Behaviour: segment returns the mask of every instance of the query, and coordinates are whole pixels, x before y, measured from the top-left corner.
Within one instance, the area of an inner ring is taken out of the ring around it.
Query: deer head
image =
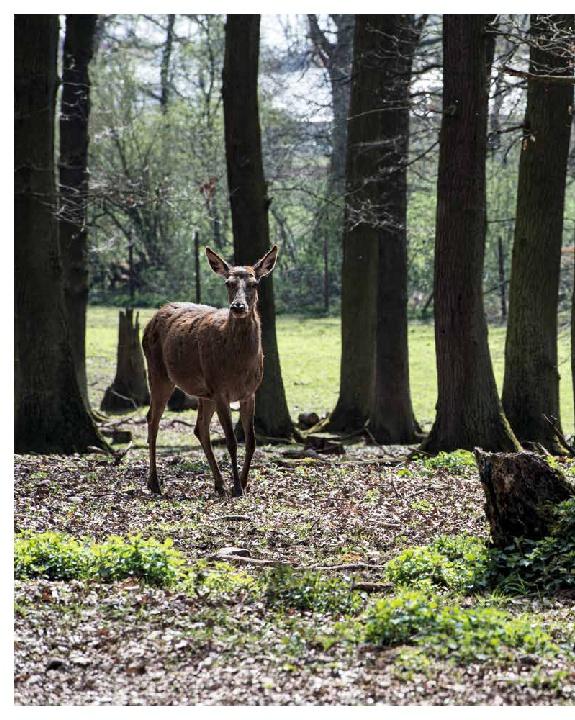
[[[258,295],[258,286],[261,279],[271,273],[276,263],[278,249],[275,244],[265,255],[252,266],[231,266],[210,248],[206,247],[206,254],[210,265],[213,271],[224,279],[227,288],[230,313],[233,317],[240,318],[248,317],[257,305]]]

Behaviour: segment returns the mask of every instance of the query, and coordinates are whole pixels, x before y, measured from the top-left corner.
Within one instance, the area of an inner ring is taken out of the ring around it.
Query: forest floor
[[[160,430],[159,471],[166,484],[163,496],[155,498],[146,489],[145,408],[120,419],[133,434],[133,447],[119,464],[105,456],[15,456],[15,533],[33,539],[48,531],[102,543],[114,535],[173,540],[189,579],[154,585],[133,576],[111,582],[72,573],[66,581],[25,576],[15,581],[15,702],[20,705],[323,704],[574,704],[575,600],[572,595],[505,593],[498,591],[468,592],[459,581],[473,564],[477,545],[489,537],[480,482],[471,455],[458,453],[434,459],[401,460],[407,449],[348,444],[344,455],[302,459],[288,458],[285,447],[259,446],[254,457],[249,493],[240,499],[215,495],[207,464],[192,430],[196,413],[165,413]],[[291,413],[332,408],[337,389],[338,321],[283,318],[277,322],[286,388]],[[117,310],[90,308],[88,336],[88,370],[94,408],[114,374]],[[414,404],[421,421],[433,418],[434,388],[433,327],[415,325],[410,332]],[[474,536],[459,565],[447,562],[434,548],[419,555],[412,548],[462,536]],[[58,572],[72,562],[64,541],[57,540],[52,560]],[[218,460],[229,479],[230,467],[215,421],[212,428]],[[216,554],[226,547],[239,548],[242,555],[223,562]],[[409,590],[389,569],[399,556]],[[413,581],[431,564],[435,585]],[[497,353],[502,349],[501,331],[490,333]]]
[[[457,453],[437,461],[419,460],[389,466],[382,463],[383,450],[388,458],[402,449],[348,446],[346,455],[315,460],[289,460],[283,453],[286,448],[266,446],[257,449],[247,496],[221,499],[213,491],[206,460],[197,445],[185,446],[180,434],[189,441],[190,429],[166,417],[163,432],[178,448],[164,446],[158,466],[166,484],[163,496],[154,498],[145,488],[147,457],[144,449],[131,450],[119,465],[105,456],[16,456],[15,521],[16,533],[54,531],[103,542],[112,534],[171,539],[195,573],[195,586],[155,587],[132,578],[106,583],[87,578],[62,581],[23,579],[15,581],[15,703],[29,705],[86,704],[174,705],[179,704],[570,704],[575,702],[575,673],[573,662],[575,603],[573,597],[440,592],[441,602],[460,612],[506,614],[502,624],[517,619],[532,633],[546,632],[557,644],[544,652],[509,646],[497,635],[483,632],[455,641],[440,633],[400,642],[373,643],[354,635],[353,627],[379,599],[401,597],[402,590],[389,581],[385,564],[410,547],[429,544],[442,535],[487,537],[482,488],[470,458]],[[256,561],[274,561],[298,568],[292,576],[270,582],[271,568]],[[221,563],[214,554],[229,546],[240,548],[248,558]],[[144,426],[138,417],[130,422],[138,445],[143,440]],[[229,465],[222,447],[215,453],[229,476]],[[434,594],[424,587],[423,598]]]

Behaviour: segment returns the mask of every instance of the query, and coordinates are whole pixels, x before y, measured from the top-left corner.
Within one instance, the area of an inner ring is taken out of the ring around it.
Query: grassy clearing
[[[284,315],[278,317],[277,327],[283,377],[289,406],[294,416],[305,410],[325,414],[335,407],[339,387],[340,326],[338,318],[305,318]],[[88,314],[87,347],[87,366],[91,399],[94,406],[98,406],[106,386],[111,382],[114,374],[117,337],[117,308],[90,307]],[[437,390],[436,379],[433,326],[411,323],[409,334],[411,386],[414,409],[419,421],[428,428],[433,421]],[[561,411],[564,429],[567,433],[573,433],[573,395],[569,362],[570,354],[568,333],[563,331],[559,339],[559,358]],[[505,329],[494,325],[490,328],[489,339],[495,375],[500,390],[503,383]],[[155,311],[143,308],[139,313],[142,328]]]

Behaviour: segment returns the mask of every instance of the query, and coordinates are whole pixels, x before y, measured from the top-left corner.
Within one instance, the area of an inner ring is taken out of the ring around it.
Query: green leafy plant
[[[354,627],[361,629],[357,640],[385,646],[404,644],[415,644],[440,657],[449,656],[456,660],[485,660],[491,657],[509,654],[509,650],[516,649],[530,653],[544,653],[557,651],[558,647],[546,630],[529,616],[512,617],[509,613],[492,607],[463,607],[444,597],[419,591],[402,591],[393,597],[380,599],[369,606]]]
[[[478,589],[487,585],[486,573],[489,554],[484,541],[475,536],[461,535],[452,537],[442,536],[429,545],[409,548],[388,563],[386,570],[389,580],[400,586],[417,586],[423,583],[460,592]]]
[[[427,458],[423,461],[424,467],[428,470],[444,469],[448,471],[452,474],[460,474],[469,468],[475,468],[476,464],[474,456],[470,451],[461,450],[450,452],[441,452],[435,456]]]
[[[184,556],[172,547],[172,541],[168,539],[161,543],[153,539],[142,539],[139,535],[124,539],[114,535],[102,544],[85,541],[81,542],[61,533],[47,532],[35,534],[28,534],[17,537],[15,543],[15,577],[19,579],[39,577],[51,580],[63,580],[92,578],[107,582],[133,577],[153,585],[170,586],[183,575]]]
[[[312,611],[339,614],[352,614],[359,611],[363,605],[363,598],[359,592],[353,590],[350,583],[340,578],[334,577],[329,577],[313,572],[299,572],[288,568],[280,567],[273,570],[268,574],[265,592],[265,600],[268,607],[281,608],[291,608],[302,611]]]
[[[14,553],[14,570],[16,578],[45,578],[51,580],[60,580],[81,579],[89,576],[92,557],[88,546],[64,534],[52,532],[17,536],[15,540]]]

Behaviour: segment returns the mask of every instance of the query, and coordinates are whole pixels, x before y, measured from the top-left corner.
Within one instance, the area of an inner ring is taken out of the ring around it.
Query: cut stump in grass
[[[531,452],[509,453],[488,453],[476,448],[474,452],[479,471],[480,478],[486,497],[485,511],[488,519],[494,544],[499,547],[504,547],[512,543],[518,537],[537,540],[549,535],[553,518],[553,507],[575,495],[575,488],[568,482],[560,471],[551,467],[543,458]]]
[[[102,411],[109,412],[121,412],[149,404],[150,400],[143,353],[140,341],[139,316],[138,312],[134,321],[132,308],[127,308],[119,313],[119,328],[116,375],[113,382],[106,390],[100,406]]]

